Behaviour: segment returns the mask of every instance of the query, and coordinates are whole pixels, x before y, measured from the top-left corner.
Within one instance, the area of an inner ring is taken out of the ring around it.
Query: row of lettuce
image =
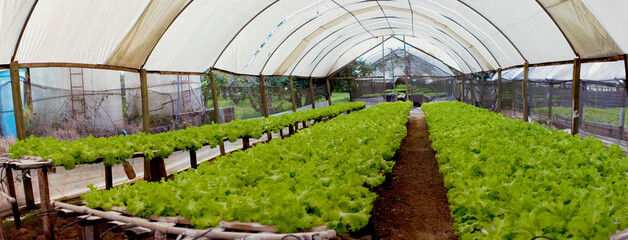
[[[594,138],[582,139],[578,136],[572,136],[565,132],[547,129],[539,125],[507,118],[495,113],[458,102],[442,102],[423,105],[433,149],[437,151],[437,158],[446,186],[449,190],[447,195],[450,205],[455,228],[461,239],[532,239],[538,236],[544,236],[556,239],[608,239],[609,234],[628,228],[628,164],[623,158],[623,152],[616,144],[609,148]]]
[[[141,134],[125,136],[120,135],[106,138],[95,138],[91,135],[87,138],[70,141],[61,141],[52,137],[42,138],[32,136],[24,140],[18,141],[9,148],[10,157],[18,159],[22,156],[33,156],[50,159],[55,166],[63,166],[67,169],[72,169],[78,164],[88,163],[102,160],[104,164],[110,166],[123,163],[137,152],[141,152],[149,160],[156,157],[164,158],[170,156],[176,150],[196,150],[207,144],[213,147],[221,144],[226,137],[232,142],[242,137],[259,138],[266,132],[275,132],[297,123],[328,117],[333,117],[348,111],[360,109],[365,107],[364,102],[351,102],[327,107],[273,116],[267,118],[246,120],[237,120],[224,124],[213,124],[156,134]]]
[[[216,226],[221,220],[259,223],[278,227],[279,232],[293,232],[327,223],[327,227],[341,233],[362,228],[369,222],[372,203],[378,195],[367,188],[381,185],[385,179],[384,173],[391,173],[394,162],[389,160],[393,157],[406,134],[405,126],[411,106],[410,102],[385,103],[314,125],[287,139],[275,139],[265,144],[217,158],[214,162],[203,162],[199,167],[175,175],[173,180],[158,182],[139,182],[132,185],[123,185],[112,190],[98,191],[92,185],[88,194],[82,195],[88,207],[108,210],[113,206],[124,206],[129,213],[141,216],[181,216],[191,220],[192,225],[198,228]]]

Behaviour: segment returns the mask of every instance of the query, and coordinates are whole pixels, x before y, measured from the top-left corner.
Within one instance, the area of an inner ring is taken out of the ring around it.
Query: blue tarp
[[[0,116],[2,132],[2,137],[7,137],[11,136],[15,138],[17,137],[17,133],[16,129],[12,96],[11,82],[9,70],[0,70]],[[25,77],[26,70],[20,68],[20,75],[22,95],[22,103],[23,101],[23,81]]]

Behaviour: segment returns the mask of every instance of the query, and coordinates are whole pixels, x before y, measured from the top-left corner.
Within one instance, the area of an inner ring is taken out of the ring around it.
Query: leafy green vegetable
[[[557,239],[608,239],[608,235],[628,227],[628,165],[621,150],[617,145],[607,148],[598,140],[591,137],[583,140],[578,136],[572,136],[565,132],[547,129],[540,125],[507,118],[495,113],[458,102],[424,103],[423,108],[426,115],[432,146],[437,153],[440,171],[443,175],[455,228],[461,239],[529,239],[541,235]]]
[[[223,138],[227,137],[232,142],[242,137],[260,138],[264,132],[277,132],[282,129],[298,122],[303,122],[326,117],[338,115],[349,110],[355,110],[365,107],[364,102],[353,102],[334,105],[328,107],[286,114],[259,119],[244,120],[237,120],[224,124],[213,124],[156,134],[146,134],[142,133],[125,137],[120,135],[107,138],[95,138],[91,135],[87,138],[75,140],[71,142],[57,140],[52,137],[42,138],[31,136],[27,139],[18,141],[9,148],[10,157],[18,159],[22,156],[36,156],[51,160],[54,166],[63,166],[67,169],[72,169],[78,164],[93,162],[102,159],[104,164],[109,166],[123,163],[127,159],[131,158],[135,152],[141,152],[149,160],[156,157],[164,158],[169,156],[175,151],[180,150],[199,149],[205,144],[215,147],[223,142]]]
[[[366,186],[377,186],[385,180],[382,172],[391,172],[394,162],[388,160],[394,155],[406,134],[407,116],[411,107],[411,102],[382,104],[314,125],[286,139],[279,139],[219,158],[212,162],[203,162],[198,167],[175,175],[174,180],[158,182],[139,182],[133,185],[126,185],[110,190],[98,191],[90,185],[90,192],[82,196],[88,207],[108,210],[113,206],[125,206],[131,214],[142,212],[146,216],[182,216],[191,220],[193,226],[201,228],[217,225],[220,220],[250,222],[276,226],[280,232],[293,232],[327,223],[328,227],[341,233],[362,228],[368,223],[373,202],[377,196]]]

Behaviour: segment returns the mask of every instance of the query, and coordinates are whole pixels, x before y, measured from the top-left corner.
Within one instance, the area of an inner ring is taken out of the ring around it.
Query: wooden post
[[[409,95],[408,74],[408,64],[407,51],[406,46],[405,35],[403,36],[404,48],[404,66],[405,80],[406,90],[405,88],[406,96],[406,101],[410,100],[409,99]]]
[[[41,213],[48,213],[51,208],[50,205],[50,200],[48,178],[48,168],[40,168],[36,170],[38,173],[39,187],[41,206]],[[53,226],[51,223],[50,216],[47,214],[43,214],[41,218],[42,218],[42,223],[44,230],[44,235],[46,240],[54,240],[54,235]]]
[[[524,66],[524,78],[522,82],[522,89],[523,109],[523,121],[528,122],[529,120],[529,109],[527,95],[527,88],[529,69],[529,63],[525,61]]]
[[[197,157],[196,150],[190,149],[189,152],[190,158],[190,162],[191,168],[192,168],[196,169],[198,165],[197,161]]]
[[[624,82],[624,93],[620,93],[622,94],[622,99],[621,101],[622,105],[620,109],[620,114],[624,117],[620,117],[620,130],[619,134],[620,134],[619,138],[620,140],[624,140],[625,122],[626,100],[628,93],[628,55],[624,53],[624,67],[626,79]]]
[[[214,112],[215,124],[222,124],[222,121],[220,115],[220,111],[218,103],[218,94],[215,81],[214,75],[212,71],[210,70],[208,74],[208,75],[210,82],[210,87],[212,92],[212,96]],[[219,147],[221,155],[225,155],[226,153],[224,145],[224,143],[221,143]]]
[[[12,96],[14,111],[15,125],[16,123],[17,138],[20,140],[26,139],[26,135],[24,117],[22,99],[22,95],[20,79],[19,72],[19,65],[17,61],[14,61],[9,64],[10,70],[11,83],[12,91]],[[27,209],[35,209],[33,190],[31,178],[25,176],[31,171],[27,170],[22,170],[23,179],[23,184]],[[32,99],[30,89],[30,78],[26,79],[25,88],[25,101],[30,104],[26,106],[32,105]]]
[[[242,137],[242,139],[243,145],[242,150],[245,150],[249,148],[250,146],[250,138],[248,137]]]
[[[147,74],[145,69],[140,69],[140,88],[142,108],[142,112],[143,132],[150,135],[150,131],[149,108],[148,101],[147,78]],[[148,181],[152,181],[151,172],[151,161],[144,159],[144,179]]]
[[[485,93],[486,83],[484,77],[487,75],[483,72],[481,73],[480,74],[480,88],[483,88],[481,89],[480,90],[480,99],[481,102],[479,107],[486,108],[486,100],[485,96],[486,92]]]
[[[330,107],[333,103],[332,104],[331,93],[331,89],[330,85],[329,78],[326,78],[326,83],[328,98],[328,103]]]
[[[549,91],[548,98],[549,96],[548,103],[548,118],[547,125],[550,126],[551,126],[553,122],[552,119],[552,114],[553,96],[553,84],[549,84]]]
[[[580,82],[581,58],[575,58],[574,61],[573,75],[572,90],[572,113],[571,134],[573,135],[577,134],[579,129],[579,125],[581,118],[582,114],[580,111]]]
[[[105,175],[106,189],[108,190],[112,188],[113,187],[112,170],[112,166],[105,165],[104,167],[105,169]]]
[[[259,80],[260,80],[261,101],[261,107],[263,114],[265,118],[269,117],[268,101],[266,91],[264,76],[260,74]]]
[[[471,105],[476,106],[477,106],[475,100],[475,94],[474,81],[475,79],[473,74],[471,74],[470,89]]]
[[[384,36],[382,36],[382,57],[383,75],[382,73],[383,79],[383,87],[384,85],[383,92],[383,97],[385,103],[386,101],[386,78],[385,73],[386,75],[385,60],[385,48],[384,44],[385,40]]]
[[[463,103],[466,102],[465,95],[465,74],[462,74],[461,77],[462,81],[462,85],[461,100]]]
[[[296,94],[293,81],[293,76],[289,76],[289,80],[291,95],[292,108],[293,112],[296,112],[297,110],[296,98]]]
[[[310,93],[312,101],[312,109],[315,109],[315,96],[313,82],[311,75],[309,78],[309,83]]]
[[[149,161],[151,162],[150,167],[151,167],[150,172],[151,177],[150,181],[158,182],[159,181],[163,178],[167,177],[167,172],[165,168],[165,163],[164,159],[159,157],[156,157]]]
[[[501,107],[503,98],[502,95],[502,69],[500,68],[497,73],[498,75],[498,79],[497,98],[497,102],[496,111],[497,113],[501,113]]]
[[[12,198],[17,199],[17,197],[16,193],[13,173],[11,168],[7,167],[5,171],[6,173],[7,182],[8,190],[9,194]],[[21,223],[20,214],[17,201],[12,203],[11,204],[11,205],[13,216],[15,222],[15,226],[17,229],[21,228]]]
[[[273,139],[272,132],[273,131],[269,131],[265,132],[267,133],[267,139],[268,137],[267,142],[268,142],[272,140]]]

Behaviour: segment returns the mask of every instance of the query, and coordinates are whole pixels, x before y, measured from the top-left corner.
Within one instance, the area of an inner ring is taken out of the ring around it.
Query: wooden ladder
[[[84,73],[82,68],[69,68],[70,80],[71,109],[73,115],[76,116],[80,115],[85,116],[86,112],[86,104],[84,82]]]

